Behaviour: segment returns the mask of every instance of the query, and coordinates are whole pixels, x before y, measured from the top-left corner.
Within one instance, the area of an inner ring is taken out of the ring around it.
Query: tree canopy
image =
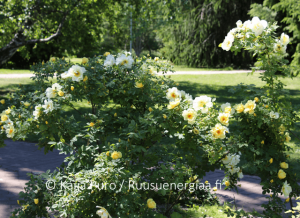
[[[54,40],[59,40],[59,45],[52,45],[60,52],[65,49],[72,50],[79,52],[90,50],[94,47],[96,43],[101,41],[101,35],[104,31],[104,26],[100,24],[105,20],[112,22],[116,11],[116,7],[123,7],[120,0],[115,1],[111,0],[86,0],[84,1],[78,0],[73,1],[67,0],[3,0],[1,2],[0,21],[0,66],[7,61],[18,51],[24,51],[23,57],[29,58],[29,48],[34,49],[37,43],[49,43]]]

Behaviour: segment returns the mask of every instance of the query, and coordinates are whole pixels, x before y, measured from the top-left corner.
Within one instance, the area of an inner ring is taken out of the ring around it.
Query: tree
[[[1,5],[0,18],[0,66],[5,63],[18,51],[23,51],[22,56],[29,59],[29,51],[33,49],[37,44],[44,43],[49,43],[55,39],[59,40],[59,45],[52,45],[60,51],[68,50],[77,53],[86,53],[96,47],[95,44],[101,41],[101,37],[105,31],[102,24],[103,21],[113,22],[116,7],[123,7],[125,1],[101,0],[87,0],[83,1],[79,0],[72,1],[64,0],[53,1],[49,0],[2,0],[0,4]],[[134,0],[133,2],[138,2],[142,0]]]
[[[184,64],[197,67],[208,66],[217,66],[232,65],[246,67],[253,64],[252,58],[248,53],[244,52],[239,56],[234,56],[234,54],[229,54],[219,49],[218,46],[224,39],[224,38],[231,28],[235,26],[235,22],[240,19],[240,20],[244,21],[250,18],[247,14],[251,4],[257,2],[263,2],[259,0],[248,1],[244,0],[226,1],[216,0],[212,1],[202,0],[189,0],[176,4],[178,5],[172,9],[177,11],[177,17],[173,17],[169,16],[168,20],[176,20],[177,22],[172,21],[172,24],[165,27],[160,31],[160,36],[162,37],[165,47],[163,50],[172,61],[179,64]]]

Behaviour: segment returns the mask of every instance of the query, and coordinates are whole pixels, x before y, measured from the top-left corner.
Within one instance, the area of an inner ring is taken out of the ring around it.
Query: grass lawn
[[[195,68],[184,65],[174,65],[174,70],[177,71],[229,71],[234,69],[232,67],[220,68]]]
[[[0,69],[0,74],[33,74],[33,72],[29,70],[22,70],[6,69]]]

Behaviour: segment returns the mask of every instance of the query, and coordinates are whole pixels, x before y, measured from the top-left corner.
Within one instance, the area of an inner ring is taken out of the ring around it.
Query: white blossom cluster
[[[241,171],[240,172],[240,167],[237,167],[237,166],[240,161],[240,155],[236,154],[230,154],[228,155],[224,158],[222,160],[223,163],[228,170],[231,175],[234,175],[232,174],[238,173],[238,177],[241,178],[243,178],[243,175]]]
[[[110,54],[108,55],[107,56],[104,62],[104,66],[107,67],[111,67],[115,64],[123,67],[127,69],[133,68],[132,67],[132,65],[134,61],[132,57],[130,52],[125,52],[125,54],[123,54],[119,53],[116,59],[115,58],[114,56]]]
[[[239,19],[236,23],[237,27],[234,28],[230,30],[224,40],[221,44],[222,49],[228,51],[230,50],[232,46],[235,39],[245,39],[249,38],[250,34],[254,33],[256,37],[262,35],[265,30],[269,31],[268,28],[268,22],[264,20],[261,20],[257,17],[253,17],[251,21],[249,20],[248,20],[243,23]],[[276,39],[276,43],[274,43],[273,47],[275,52],[279,52],[284,53],[286,52],[287,45],[289,42],[289,36],[284,33],[282,33],[280,39]]]

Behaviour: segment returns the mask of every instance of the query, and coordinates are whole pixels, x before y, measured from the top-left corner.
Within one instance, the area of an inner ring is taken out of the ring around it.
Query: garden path
[[[58,151],[56,150],[45,155],[43,149],[38,150],[36,145],[33,143],[19,141],[5,140],[7,146],[0,149],[0,218],[8,218],[13,210],[19,207],[17,203],[18,197],[18,193],[24,189],[26,183],[29,179],[26,174],[30,172],[44,172],[49,169],[53,170],[63,162],[65,155],[60,155]],[[235,199],[236,204],[238,208],[242,208],[246,211],[251,211],[254,209],[259,212],[263,211],[260,204],[268,202],[262,193],[262,189],[260,183],[260,177],[245,175],[243,179],[238,183],[242,185],[239,189],[239,194],[232,191],[225,191],[223,186],[217,185],[218,190],[216,192],[221,202],[225,201],[229,202]],[[213,188],[217,180],[221,181],[224,177],[224,172],[220,170],[216,170],[216,171],[208,173],[200,182],[204,183],[207,179]],[[289,204],[286,205],[289,209]]]

